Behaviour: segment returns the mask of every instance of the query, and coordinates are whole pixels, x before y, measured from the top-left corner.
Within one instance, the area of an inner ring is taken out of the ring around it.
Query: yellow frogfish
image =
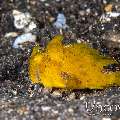
[[[98,51],[92,48],[90,48],[88,44],[82,43],[74,43],[69,45],[65,45],[62,43],[63,37],[62,35],[57,35],[48,43],[47,47],[43,50],[37,45],[34,47],[29,61],[29,76],[33,84],[34,83],[39,83],[44,85],[44,87],[51,88],[55,87],[55,88],[76,89],[83,89],[87,88],[92,89],[102,89],[106,87],[115,86],[119,86],[120,84],[120,72],[111,72],[107,74],[106,74],[102,72],[103,68],[103,66],[110,64],[117,63],[111,58],[100,55]]]

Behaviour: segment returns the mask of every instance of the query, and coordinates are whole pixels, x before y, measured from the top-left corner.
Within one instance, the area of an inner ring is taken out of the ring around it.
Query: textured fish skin
[[[117,63],[111,58],[100,55],[98,51],[89,47],[88,45],[84,43],[79,43],[81,44],[76,43],[66,46],[62,44],[63,36],[59,35],[57,35],[51,40],[44,51],[40,50],[40,48],[38,45],[34,47],[29,62],[29,75],[32,82],[33,83],[39,83],[44,85],[45,87],[50,88],[54,87],[58,88],[77,89],[82,89],[86,88],[93,89],[102,89],[106,87],[115,86],[119,86],[120,84],[120,72],[111,72],[107,74],[102,73],[103,67],[109,64]]]

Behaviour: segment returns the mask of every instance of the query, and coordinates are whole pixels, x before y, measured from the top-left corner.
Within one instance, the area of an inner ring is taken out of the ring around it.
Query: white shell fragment
[[[102,120],[111,120],[111,118],[109,118],[105,117],[107,118],[102,118]]]
[[[14,22],[14,26],[18,29],[22,29],[27,25],[29,25],[27,24],[31,21],[31,17],[29,13],[28,12],[24,13],[20,12],[16,10],[13,10]]]
[[[120,16],[120,13],[114,12],[106,12],[106,14],[104,14],[100,17],[100,21],[104,23],[105,22],[110,22],[111,20],[111,18],[118,18],[116,17]]]
[[[31,22],[28,27],[25,28],[25,32],[29,32],[36,28],[38,26],[33,22]]]
[[[120,13],[114,12],[107,12],[107,14],[111,17],[116,17],[120,16]]]
[[[17,37],[18,35],[18,33],[16,32],[10,32],[5,34],[5,38],[13,37]]]
[[[21,35],[16,38],[13,44],[13,48],[22,48],[22,46],[21,45],[25,42],[35,42],[36,38],[36,36],[31,33],[27,33],[22,35]]]
[[[57,17],[57,19],[55,23],[52,25],[59,29],[64,29],[68,27],[68,25],[66,23],[66,17],[63,15],[65,14],[59,13]]]
[[[18,29],[25,29],[26,30],[27,28],[27,32],[32,30],[33,29],[37,27],[35,23],[32,21],[32,17],[31,17],[30,13],[27,12],[23,13],[17,10],[13,10],[14,24],[14,26]]]

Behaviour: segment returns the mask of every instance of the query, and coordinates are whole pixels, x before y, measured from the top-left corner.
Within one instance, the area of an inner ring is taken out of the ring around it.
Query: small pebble
[[[111,120],[111,118],[102,118],[102,120]]]
[[[105,6],[104,10],[107,12],[111,12],[113,7],[113,5],[111,4],[109,4]]]
[[[36,40],[36,36],[31,33],[25,33],[27,34],[23,34],[17,37],[15,40],[13,44],[13,48],[22,48],[22,46],[21,45],[25,42],[35,42]]]
[[[32,15],[31,17],[30,13],[27,12],[23,13],[17,10],[13,10],[14,24],[14,26],[18,29],[23,29],[26,31],[24,32],[29,32],[33,30],[33,29],[37,27],[36,25],[32,20]]]
[[[79,100],[84,100],[85,98],[85,96],[83,96],[79,98],[81,99]]]
[[[47,106],[43,106],[40,108],[44,111],[48,111],[52,108]]]
[[[59,29],[65,29],[69,26],[66,24],[66,17],[63,15],[65,14],[59,13],[57,17],[57,19],[55,23],[52,25]]]
[[[118,18],[116,17],[120,16],[120,13],[116,12],[107,12],[106,14],[102,14],[102,17],[101,15],[100,20],[102,23],[109,22],[111,21],[111,18]]]
[[[20,115],[24,115],[22,114],[27,115],[28,113],[28,108],[25,106],[20,106],[17,111]]]
[[[27,24],[31,21],[31,17],[29,13],[28,12],[24,13],[21,12],[17,10],[13,10],[14,24],[14,26],[18,29],[22,29],[27,25],[29,25]]]
[[[69,107],[68,112],[73,113],[74,111],[71,107],[70,109]]]
[[[33,22],[32,21],[26,29],[25,27],[25,31],[26,33],[31,31],[36,28],[37,28],[37,25]]]
[[[5,36],[6,38],[13,37],[17,37],[18,35],[18,33],[16,32],[8,32],[10,33],[6,33]]]
[[[51,111],[55,114],[58,114],[59,113],[58,110],[51,109],[53,110]]]
[[[56,97],[60,97],[62,94],[58,91],[53,91],[52,95]]]
[[[47,0],[40,0],[41,2],[45,2]]]
[[[71,93],[68,98],[68,100],[72,100],[75,99],[76,95],[75,97],[75,93]]]

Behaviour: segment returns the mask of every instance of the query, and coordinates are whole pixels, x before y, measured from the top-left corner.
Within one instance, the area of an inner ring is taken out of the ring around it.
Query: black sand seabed
[[[108,41],[104,43],[108,44],[109,40],[108,31],[112,32],[115,23],[118,27],[114,28],[119,34],[119,29],[120,25],[119,22],[119,18],[111,20],[110,24],[104,24],[105,28],[103,32],[101,24],[95,24],[99,19],[99,18],[104,11],[105,1],[99,0],[53,0],[49,1],[45,0],[1,0],[0,3],[0,120],[38,120],[42,119],[72,120],[116,120],[120,119],[120,88],[116,87],[108,88],[104,90],[78,90],[67,93],[63,93],[61,94],[56,91],[51,91],[46,89],[39,85],[31,85],[28,75],[28,59],[30,55],[33,45],[31,44],[27,45],[24,50],[11,48],[15,38],[5,38],[4,35],[10,32],[14,32],[25,33],[21,30],[17,30],[14,26],[13,21],[12,10],[16,9],[23,12],[29,11],[34,18],[37,23],[38,27],[35,32],[38,36],[38,42],[42,45],[46,44],[50,39],[50,37],[59,32],[52,27],[52,23],[50,22],[50,18],[55,18],[59,12],[63,12],[67,19],[67,23],[70,28],[64,32],[67,42],[73,41],[77,39],[81,39],[88,40],[92,43],[94,47],[98,49],[104,54],[108,52],[105,48],[102,43],[102,35],[104,34],[108,40]],[[120,13],[120,2],[114,0],[112,1],[106,0],[106,3],[110,2],[114,5],[119,7],[115,10]],[[119,50],[117,50],[116,58],[119,62]],[[84,12],[88,9],[91,9],[90,13]],[[99,41],[99,45],[95,44]]]

